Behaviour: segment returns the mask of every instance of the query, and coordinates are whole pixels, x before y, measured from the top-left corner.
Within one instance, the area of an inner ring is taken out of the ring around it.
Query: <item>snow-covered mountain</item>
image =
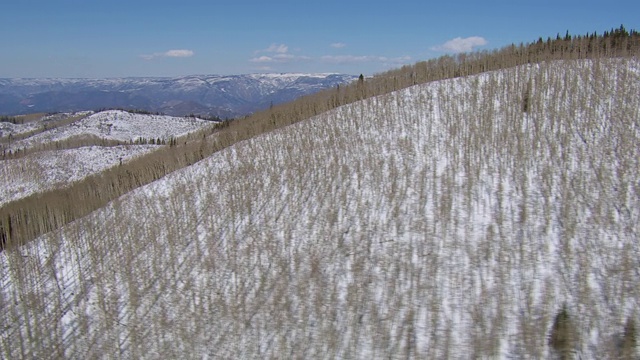
[[[548,62],[425,84],[337,108],[313,118],[231,146],[198,163],[134,191],[95,212],[22,247],[0,253],[0,350],[3,358],[338,358],[361,359],[396,358],[605,359],[637,356],[636,343],[629,338],[640,321],[640,186],[639,63],[637,59],[603,59],[594,61]]]
[[[316,92],[320,90],[353,81],[355,76],[339,74],[250,74],[225,76],[211,75],[199,75],[171,78],[123,78],[99,79],[0,79],[0,114],[9,115],[39,112],[63,112],[112,108],[138,109],[178,116],[193,114],[216,116],[223,118],[229,118],[247,114],[268,107],[271,103],[276,104],[290,101],[298,97]]]

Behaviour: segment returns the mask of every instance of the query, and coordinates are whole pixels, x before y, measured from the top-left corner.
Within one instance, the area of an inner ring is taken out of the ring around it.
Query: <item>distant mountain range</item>
[[[225,76],[211,75],[198,75],[170,78],[134,78],[78,79],[54,78],[34,79],[26,78],[0,79],[0,115],[13,115],[40,112],[66,112],[107,108],[119,108],[143,110],[177,116],[193,114],[231,118],[248,114],[268,107],[272,104],[287,102],[299,97],[356,80],[357,76],[340,74],[250,74]]]

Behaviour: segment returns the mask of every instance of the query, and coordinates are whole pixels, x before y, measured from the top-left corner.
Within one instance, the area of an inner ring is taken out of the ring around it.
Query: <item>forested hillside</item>
[[[0,339],[3,358],[98,357],[345,358],[632,358],[638,357],[636,328],[639,318],[640,247],[637,225],[640,221],[640,71],[638,34],[621,28],[602,35],[566,36],[489,52],[436,59],[359,81],[234,121],[177,146],[168,146],[136,163],[122,166],[68,190],[55,191],[4,207],[1,218],[7,248],[0,256]],[[82,214],[63,200],[67,195],[83,207]]]
[[[441,57],[378,75],[365,81],[361,79],[349,85],[303,97],[290,103],[275,106],[242,119],[222,124],[214,135],[207,136],[208,131],[193,137],[193,141],[163,149],[133,162],[101,174],[87,177],[85,181],[76,183],[72,186],[48,192],[7,205],[0,208],[0,236],[4,242],[23,243],[34,237],[87,214],[130,190],[155,180],[175,170],[191,164],[235,143],[297,122],[349,103],[422,83],[475,74],[524,64],[546,62],[561,59],[594,59],[618,57],[636,57],[640,50],[640,34],[634,30],[628,30],[622,26],[599,35],[595,33],[583,36],[559,35],[554,39],[548,38],[545,42],[541,37],[537,42],[510,46],[497,50]]]

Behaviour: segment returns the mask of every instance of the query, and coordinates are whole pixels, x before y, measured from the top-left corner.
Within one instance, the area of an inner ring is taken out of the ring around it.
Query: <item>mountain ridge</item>
[[[332,73],[268,73],[264,74],[221,75],[192,75],[173,77],[77,78],[0,78],[0,112],[4,115],[15,115],[34,112],[67,112],[105,108],[132,108],[178,116],[193,114],[229,118],[243,116],[268,107],[272,104],[284,103],[299,97],[356,80],[358,76]]]

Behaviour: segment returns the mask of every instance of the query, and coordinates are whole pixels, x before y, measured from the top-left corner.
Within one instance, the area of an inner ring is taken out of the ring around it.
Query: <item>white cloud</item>
[[[338,64],[359,63],[370,62],[376,59],[372,56],[366,56],[344,55],[326,55],[321,57],[321,60],[324,62]]]
[[[306,56],[289,54],[287,53],[277,53],[277,54],[270,56],[263,55],[258,57],[253,58],[248,61],[258,63],[283,63],[299,61],[304,61],[312,59]]]
[[[273,58],[275,61],[279,61],[283,62],[287,61],[294,60],[299,57],[294,55],[285,53],[278,53],[273,56]]]
[[[164,53],[164,56],[169,57],[190,57],[194,55],[194,52],[191,50],[186,50],[183,49],[179,50],[170,50]]]
[[[257,55],[261,53],[267,53],[270,55],[263,55],[254,57],[249,60],[250,62],[259,63],[285,63],[310,60],[311,58],[307,56],[290,54],[288,46],[284,44],[271,44],[268,48],[261,50],[254,51],[254,55]]]
[[[177,50],[169,50],[165,52],[159,53],[148,54],[140,55],[140,57],[146,60],[151,60],[156,58],[167,57],[181,57],[179,58],[189,57],[193,56],[195,54],[194,51],[190,50],[183,49],[179,49]]]
[[[263,67],[270,66],[277,64],[288,64],[297,62],[310,61],[331,64],[350,64],[377,63],[385,67],[401,66],[407,64],[412,58],[408,56],[397,57],[391,58],[382,56],[360,55],[326,55],[318,58],[295,54],[300,50],[294,48],[294,53],[290,53],[288,45],[275,43],[264,49],[254,51],[254,57],[249,59],[250,63],[258,64]],[[334,48],[343,48],[347,45],[343,43],[333,43],[329,45]]]
[[[268,48],[264,50],[265,52],[274,53],[287,53],[288,51],[288,46],[283,44],[271,44]]]
[[[483,37],[475,36],[464,38],[458,37],[448,41],[441,45],[430,48],[433,50],[438,51],[458,53],[465,52],[471,52],[476,47],[486,45],[487,41]]]
[[[411,60],[411,57],[407,56],[397,57],[393,58],[389,58],[381,56],[366,56],[344,55],[339,55],[335,56],[331,55],[321,56],[321,61],[328,63],[337,64],[351,64],[356,63],[377,62],[382,63],[386,65],[399,64],[403,64]]]
[[[385,57],[380,58],[382,63],[385,67],[394,66],[398,66],[405,65],[409,64],[412,60],[413,59],[409,56],[400,56],[402,57],[388,58],[383,58]]]
[[[256,55],[262,53],[288,53],[289,49],[287,45],[283,44],[277,44],[273,43],[268,47],[267,48],[254,51],[254,55]]]
[[[259,63],[263,63],[274,62],[274,60],[272,57],[266,56],[262,56],[258,57],[250,59],[251,62]]]

